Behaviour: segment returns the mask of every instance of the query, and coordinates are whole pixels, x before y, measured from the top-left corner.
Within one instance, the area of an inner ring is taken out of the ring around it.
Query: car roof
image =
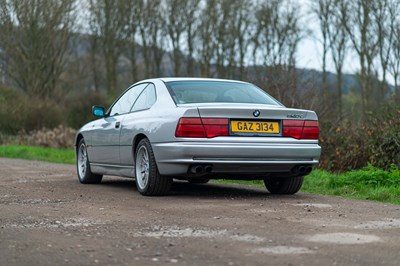
[[[191,77],[164,77],[160,78],[156,78],[164,82],[184,81],[212,81],[229,82],[233,82],[244,83],[248,83],[246,82],[236,80],[223,79],[209,78]],[[155,80],[154,78],[153,80]]]

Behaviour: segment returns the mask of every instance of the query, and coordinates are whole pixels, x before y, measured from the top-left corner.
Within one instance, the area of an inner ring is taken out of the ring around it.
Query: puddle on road
[[[6,224],[5,227],[13,228],[40,229],[56,228],[65,227],[65,228],[70,227],[86,227],[107,224],[103,221],[85,218],[69,218],[71,219],[57,220],[40,220],[40,221],[28,219],[26,220],[22,220],[21,222],[15,223]]]
[[[364,244],[376,242],[380,242],[381,240],[378,236],[372,235],[367,235],[351,233],[328,233],[326,234],[317,234],[306,238],[306,240],[313,242],[318,242],[338,244]]]
[[[304,247],[300,247],[282,246],[276,246],[274,247],[265,247],[254,249],[253,252],[254,253],[272,254],[277,255],[291,255],[310,254],[315,253],[315,251],[309,249]]]
[[[400,219],[385,219],[387,220],[379,221],[371,221],[364,223],[361,224],[353,227],[356,229],[396,229],[400,228]]]
[[[260,213],[275,213],[279,211],[275,209],[274,209],[250,209],[251,212]]]
[[[55,199],[57,200],[45,199],[23,199],[25,200],[14,198],[16,197],[0,197],[0,204],[9,205],[19,205],[23,204],[32,205],[41,205],[58,204],[62,204],[72,202],[71,200],[61,200]]]
[[[38,182],[48,182],[48,180],[42,179],[20,179],[12,181],[12,183],[19,184],[31,183]]]
[[[316,203],[302,203],[300,204],[290,204],[293,206],[307,207],[324,208],[332,208],[332,205],[328,204]]]
[[[163,237],[178,238],[190,237],[195,238],[217,238],[229,240],[242,242],[259,243],[265,241],[265,239],[254,235],[246,234],[233,234],[226,230],[212,230],[204,229],[184,228],[184,229],[173,227],[163,227],[152,231],[135,233],[134,236],[139,237],[143,236],[148,237],[152,237],[159,238]]]

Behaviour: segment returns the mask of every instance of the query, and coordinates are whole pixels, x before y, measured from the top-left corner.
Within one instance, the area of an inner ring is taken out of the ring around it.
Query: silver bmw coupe
[[[211,179],[263,180],[269,192],[275,194],[294,194],[301,188],[304,176],[310,173],[319,160],[321,148],[318,144],[319,128],[317,114],[312,111],[287,108],[255,85],[244,82],[230,80],[191,78],[160,78],[145,80],[132,85],[115,101],[107,111],[102,107],[93,105],[92,112],[98,119],[83,126],[76,135],[76,161],[78,177],[81,183],[100,183],[104,175],[114,175],[135,178],[137,188],[140,193],[147,196],[167,194],[174,179],[186,180],[192,183],[206,183]]]

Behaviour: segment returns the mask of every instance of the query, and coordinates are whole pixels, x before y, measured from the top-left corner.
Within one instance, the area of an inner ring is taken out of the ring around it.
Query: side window
[[[132,111],[137,111],[141,110],[148,109],[155,103],[156,99],[156,95],[155,88],[153,84],[149,84],[145,89],[140,95],[136,101],[132,109]]]
[[[133,104],[136,100],[137,98],[143,90],[148,84],[149,83],[143,83],[145,84],[140,84],[131,88],[128,90],[115,102],[110,111],[110,116],[118,115],[127,113],[130,111]]]

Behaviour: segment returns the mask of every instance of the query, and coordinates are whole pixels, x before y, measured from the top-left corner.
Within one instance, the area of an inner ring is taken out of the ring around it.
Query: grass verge
[[[362,169],[350,171],[339,174],[332,173],[322,170],[314,170],[310,175],[306,176],[301,191],[309,193],[318,194],[339,196],[348,198],[377,201],[389,203],[400,204],[400,169],[394,165],[387,171],[371,166]],[[0,145],[0,157],[17,158],[71,164],[75,163],[74,150],[63,150],[48,148],[26,146],[10,145]],[[216,182],[220,182],[230,184],[240,184],[251,185],[265,188],[262,181],[217,180]]]
[[[387,171],[371,166],[360,169],[338,174],[332,173],[322,170],[314,170],[310,175],[306,176],[301,191],[314,194],[331,195],[355,199],[368,200],[396,204],[400,204],[400,169],[393,165],[392,168]],[[258,187],[265,188],[263,181],[247,181],[225,180],[218,180],[218,182],[237,184],[253,185]]]
[[[370,200],[389,203],[400,204],[400,169],[394,165],[387,171],[369,165],[362,169],[350,171],[339,174],[335,174],[320,170],[313,171],[310,175],[306,177],[303,186],[302,191],[312,193],[338,196],[356,199]]]
[[[71,149],[64,150],[49,148],[28,146],[12,145],[0,145],[0,157],[15,158],[33,160],[37,160],[51,162],[69,164],[74,164],[75,158],[74,151]]]

